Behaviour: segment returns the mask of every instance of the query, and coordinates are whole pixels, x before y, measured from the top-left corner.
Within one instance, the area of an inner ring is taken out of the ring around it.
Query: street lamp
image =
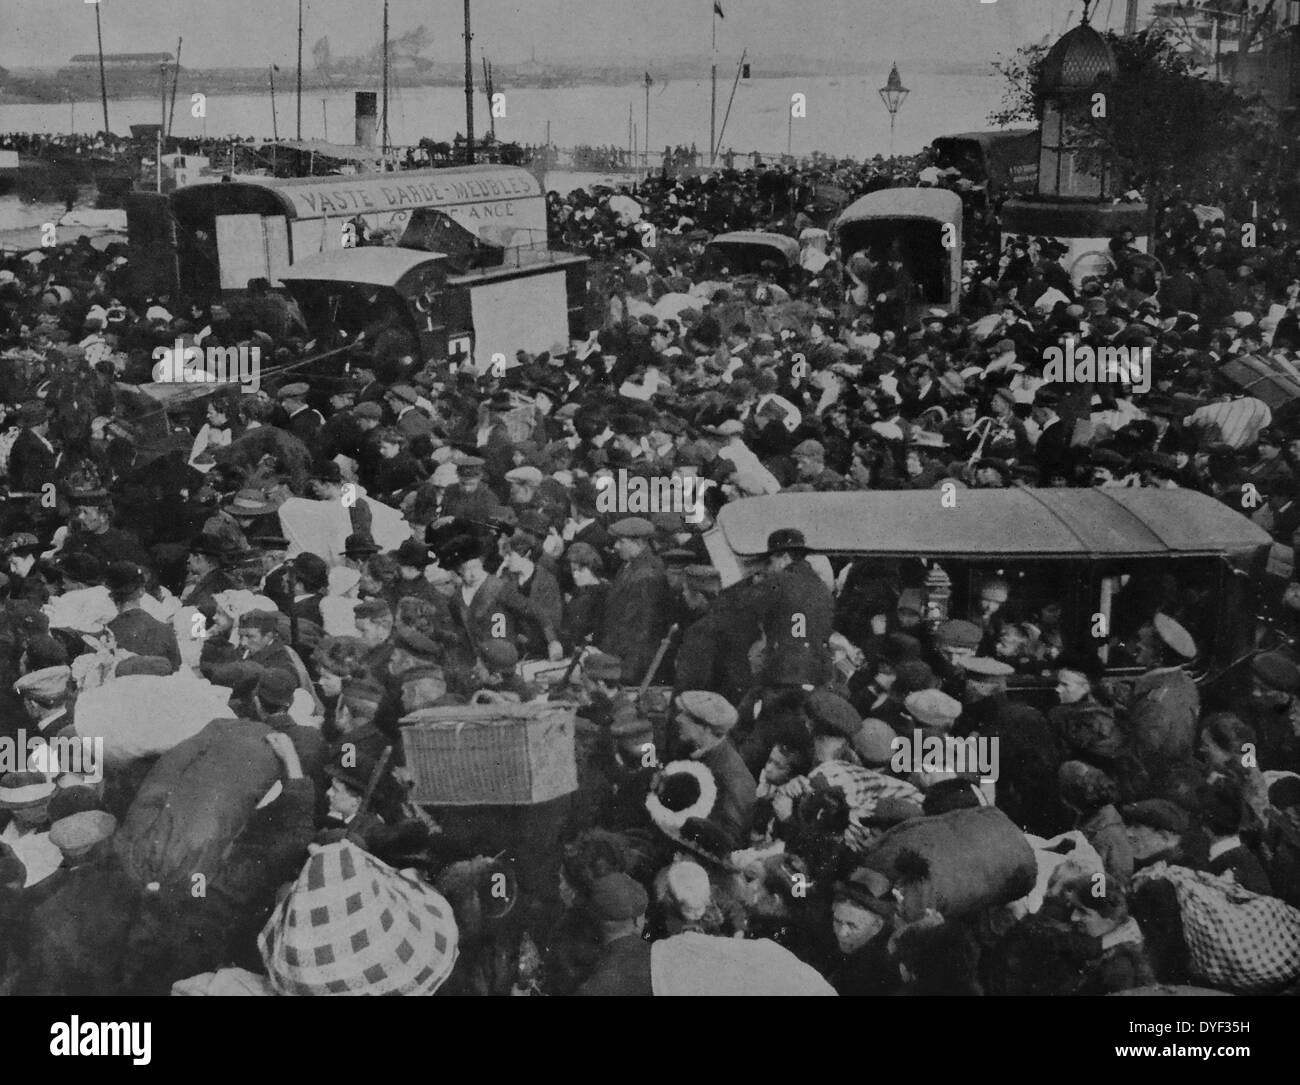
[[[878,92],[889,114],[890,120],[890,158],[894,153],[894,134],[897,111],[910,91],[902,85],[896,61],[890,71],[885,87],[880,88]]]

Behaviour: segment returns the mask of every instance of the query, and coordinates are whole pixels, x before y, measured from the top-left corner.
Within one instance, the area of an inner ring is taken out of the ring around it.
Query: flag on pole
[[[644,78],[645,84],[646,87],[650,87],[654,82],[652,78],[647,71]]]
[[[725,18],[723,11],[718,0],[714,0],[713,9],[715,15],[720,18]]]

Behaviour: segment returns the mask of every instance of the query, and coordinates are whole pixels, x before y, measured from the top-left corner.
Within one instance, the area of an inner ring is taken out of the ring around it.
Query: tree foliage
[[[1078,137],[1084,166],[1091,157],[1102,155],[1152,202],[1180,186],[1185,195],[1213,202],[1226,190],[1238,189],[1278,163],[1277,119],[1263,102],[1246,98],[1230,84],[1196,74],[1183,54],[1161,32],[1151,30],[1129,37],[1106,33],[1116,59],[1117,74],[1097,86],[1105,95],[1104,117],[1087,115]],[[989,116],[991,122],[1001,125],[1040,119],[1042,106],[1039,88],[1046,47],[1029,46],[993,66],[1007,82],[1002,109]]]

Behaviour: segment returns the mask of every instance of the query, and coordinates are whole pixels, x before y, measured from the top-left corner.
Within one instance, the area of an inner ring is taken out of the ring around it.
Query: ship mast
[[[389,117],[389,11],[388,0],[384,0],[383,19],[383,42],[382,46],[383,58],[382,90],[383,110],[382,143],[382,154],[387,155],[389,151],[390,138]]]
[[[465,78],[466,116],[466,140],[465,151],[467,164],[474,164],[474,130],[472,44],[470,0],[464,0]]]

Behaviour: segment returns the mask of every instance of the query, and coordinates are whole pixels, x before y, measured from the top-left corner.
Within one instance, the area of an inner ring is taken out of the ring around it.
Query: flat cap
[[[683,568],[682,575],[691,587],[702,592],[720,591],[721,587],[721,572],[713,566],[709,565],[690,564]]]
[[[1121,812],[1123,820],[1127,825],[1142,825],[1157,829],[1181,834],[1187,831],[1190,825],[1190,818],[1188,812],[1169,799],[1153,798],[1123,806]]]
[[[960,702],[940,690],[930,689],[915,692],[908,695],[905,700],[904,705],[908,713],[920,724],[945,730],[951,728],[961,714],[962,706]]]
[[[60,819],[52,824],[48,838],[66,857],[77,857],[84,854],[97,844],[110,838],[117,830],[117,819],[110,813],[100,810],[89,810],[75,813]]]
[[[389,388],[386,394],[406,403],[413,405],[417,403],[419,395],[415,388],[409,384],[403,383],[399,383]]]
[[[378,421],[383,419],[384,413],[382,406],[376,402],[370,401],[366,401],[359,404],[352,409],[352,413],[355,417],[360,418],[372,419]]]
[[[1015,673],[1013,667],[997,659],[976,656],[957,659],[957,665],[968,674],[976,677],[991,678],[1005,678]]]
[[[623,873],[612,873],[597,879],[592,886],[589,899],[592,912],[601,920],[612,922],[632,920],[645,914],[649,901],[648,895],[643,887],[628,875]]]
[[[654,525],[649,520],[639,517],[629,517],[618,521],[609,528],[609,533],[615,537],[624,538],[651,538],[655,533]]]
[[[282,400],[288,398],[300,398],[304,397],[309,393],[310,389],[309,385],[304,382],[295,382],[284,386],[277,393],[277,398]]]
[[[527,465],[514,468],[506,473],[504,477],[510,482],[516,482],[536,486],[540,484],[544,477],[543,472],[536,467]]]
[[[884,721],[874,718],[863,719],[851,737],[850,745],[866,765],[884,764],[891,760],[896,732]]]
[[[731,703],[719,694],[711,691],[688,690],[678,694],[677,701],[679,709],[697,722],[715,731],[727,733],[738,723],[738,713]]]
[[[809,692],[806,701],[806,710],[815,722],[819,723],[845,737],[852,737],[861,726],[861,715],[841,696],[822,687]]]
[[[170,660],[160,656],[147,655],[143,656],[131,656],[121,661],[117,666],[115,672],[115,677],[140,676],[166,676],[173,673],[173,667]]]
[[[958,619],[951,619],[940,624],[935,631],[935,640],[937,645],[951,647],[978,648],[983,636],[982,630],[972,622]]]
[[[65,698],[71,678],[72,672],[70,666],[51,666],[31,672],[18,680],[13,689],[21,696],[43,705],[49,706],[60,703]]]
[[[1187,660],[1193,659],[1197,654],[1197,648],[1194,640],[1185,628],[1174,619],[1165,614],[1157,612],[1152,621],[1158,637],[1176,654]]]
[[[471,474],[481,472],[485,466],[485,459],[475,456],[461,456],[454,461],[459,474]]]
[[[270,707],[286,708],[292,703],[294,693],[298,686],[297,677],[286,670],[277,667],[264,670],[258,681],[255,691],[257,697]]]
[[[1300,688],[1300,669],[1285,656],[1277,652],[1270,652],[1255,657],[1251,663],[1251,672],[1270,688],[1287,693],[1293,693]]]

